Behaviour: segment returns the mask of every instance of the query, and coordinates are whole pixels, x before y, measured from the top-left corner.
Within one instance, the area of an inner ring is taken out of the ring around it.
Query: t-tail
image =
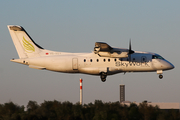
[[[33,41],[31,37],[28,34],[23,27],[15,25],[8,25],[8,28],[14,44],[16,49],[19,56],[19,59],[11,59],[12,63],[13,62],[19,63],[27,65],[31,68],[40,69],[45,69],[45,68],[42,61],[44,61],[44,57],[46,56],[50,56],[60,54],[60,52],[57,52],[44,49]]]
[[[30,36],[28,34],[23,27],[19,26],[12,25],[8,25],[8,28],[13,41],[17,51],[20,59],[27,58],[40,57],[40,53],[42,52],[43,48],[34,42]]]

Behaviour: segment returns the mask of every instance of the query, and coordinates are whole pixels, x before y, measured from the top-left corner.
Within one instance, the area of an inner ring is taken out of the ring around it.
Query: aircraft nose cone
[[[171,69],[174,69],[175,67],[172,63],[171,65]]]
[[[168,61],[166,61],[166,66],[168,70],[173,69],[176,67],[171,63]]]

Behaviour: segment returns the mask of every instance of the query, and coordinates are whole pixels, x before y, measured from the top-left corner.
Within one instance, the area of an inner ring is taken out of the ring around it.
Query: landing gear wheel
[[[105,82],[107,80],[105,79],[101,79],[102,82]]]
[[[162,79],[163,77],[163,75],[159,75],[159,78]]]
[[[103,72],[100,74],[101,81],[104,82],[106,81],[107,73]]]

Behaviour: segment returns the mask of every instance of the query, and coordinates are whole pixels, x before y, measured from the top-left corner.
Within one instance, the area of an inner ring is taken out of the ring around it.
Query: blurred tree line
[[[130,104],[130,106],[120,104],[119,102],[111,102],[105,103],[100,100],[95,100],[94,104],[92,103],[81,105],[78,103],[74,104],[70,102],[66,101],[67,102],[60,102],[55,100],[53,101],[45,101],[39,105],[38,105],[36,101],[29,101],[27,106],[26,107],[17,105],[12,102],[7,103],[3,104],[0,104],[0,120],[180,120],[180,115],[179,110],[160,110],[158,106],[154,107],[150,105],[147,104],[147,102],[143,102],[138,106],[135,104]]]

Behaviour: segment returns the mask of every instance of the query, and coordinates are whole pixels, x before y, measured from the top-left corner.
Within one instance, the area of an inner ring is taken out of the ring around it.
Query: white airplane
[[[27,65],[31,68],[43,70],[44,69],[52,71],[68,73],[81,73],[93,75],[99,75],[102,81],[105,82],[107,75],[111,75],[119,73],[134,72],[152,72],[154,71],[158,73],[161,80],[164,76],[162,75],[163,71],[173,69],[174,65],[169,62],[159,55],[155,53],[144,52],[140,52],[131,50],[131,40],[129,43],[129,49],[117,48],[112,47],[105,43],[101,42],[96,42],[93,53],[75,53],[59,52],[47,50],[36,44],[28,34],[23,27],[14,25],[8,25],[8,28],[13,41],[19,56],[19,59],[11,59],[12,62],[20,63],[26,65]]]

